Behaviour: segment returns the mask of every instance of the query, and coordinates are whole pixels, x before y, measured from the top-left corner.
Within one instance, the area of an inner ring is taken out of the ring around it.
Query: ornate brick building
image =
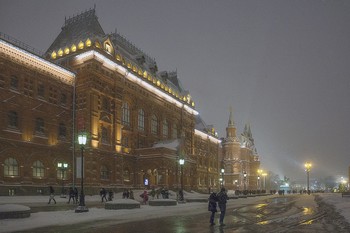
[[[57,187],[80,186],[81,165],[80,148],[77,142],[77,135],[81,132],[88,133],[88,142],[84,149],[84,186],[87,194],[96,193],[100,187],[117,190],[122,188],[167,187],[174,190],[180,187],[183,179],[183,188],[189,190],[206,191],[210,188],[218,188],[220,151],[220,143],[213,127],[206,125],[195,110],[193,101],[188,91],[183,88],[175,72],[159,72],[155,61],[120,35],[116,33],[106,34],[99,23],[94,8],[65,21],[62,30],[45,54],[41,56],[3,35],[0,39],[0,165],[0,195],[36,193],[42,193],[49,184]],[[182,175],[179,163],[180,157],[185,159]]]
[[[225,187],[226,187],[230,190],[256,190],[261,189],[261,182],[260,178],[261,174],[258,173],[260,165],[259,155],[258,154],[254,144],[254,140],[252,136],[251,130],[249,125],[245,125],[244,131],[239,139],[236,133],[236,127],[233,118],[232,110],[231,109],[228,124],[226,128],[226,137],[222,141],[222,150],[221,166],[224,170],[223,178]]]

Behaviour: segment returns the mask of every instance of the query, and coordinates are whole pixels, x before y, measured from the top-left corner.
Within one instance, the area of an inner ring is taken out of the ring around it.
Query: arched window
[[[33,177],[36,178],[43,178],[45,174],[43,173],[45,173],[45,169],[42,162],[38,160],[34,162],[32,167]]]
[[[66,138],[66,132],[67,132],[65,124],[61,122],[59,125],[58,132],[59,139],[60,138]]]
[[[12,128],[16,128],[17,130],[18,126],[18,116],[17,112],[13,111],[10,111],[8,114],[8,126]]]
[[[178,129],[176,124],[173,124],[172,133],[172,137],[173,139],[177,139],[178,137]]]
[[[100,171],[101,179],[108,180],[109,178],[109,171],[107,167],[108,166],[102,165],[101,168],[101,173]]]
[[[153,114],[151,120],[151,132],[152,134],[157,135],[158,133],[158,117],[157,119],[156,115]]]
[[[13,158],[9,158],[5,160],[4,165],[4,176],[18,176],[19,174],[19,169],[17,161]]]
[[[140,131],[144,131],[145,129],[145,116],[144,111],[143,109],[139,109],[138,114],[138,128]]]
[[[129,106],[127,102],[124,102],[122,106],[122,124],[128,126],[130,125],[130,111]]]
[[[168,131],[169,124],[168,126],[168,121],[165,119],[163,122],[163,133],[162,131],[163,135],[163,138],[166,138],[164,139],[168,138],[168,133],[169,129]]]
[[[101,133],[101,139],[102,143],[103,143],[107,144],[108,142],[109,137],[108,136],[108,132],[107,128],[102,126]]]

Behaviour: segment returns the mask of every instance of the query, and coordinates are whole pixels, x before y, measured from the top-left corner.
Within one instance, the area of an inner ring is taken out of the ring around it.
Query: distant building
[[[239,139],[236,133],[236,127],[233,118],[233,114],[231,109],[227,128],[226,126],[226,137],[222,141],[222,150],[221,167],[224,171],[223,178],[224,186],[230,190],[261,190],[265,188],[264,186],[266,181],[262,179],[258,173],[260,165],[259,155],[258,154],[254,144],[254,140],[252,136],[250,125],[245,125],[244,131]]]
[[[86,194],[96,194],[101,186],[109,189],[159,187],[179,189],[181,184],[179,159],[184,157],[183,174],[183,187],[187,190],[204,191],[219,188],[221,142],[212,126],[207,126],[199,116],[189,92],[183,88],[176,72],[159,72],[156,62],[118,33],[106,34],[99,23],[94,8],[65,21],[61,32],[43,56],[39,55],[28,47],[2,34],[0,38],[0,161],[0,195],[30,194],[46,192],[47,186],[80,186],[80,148],[77,142],[77,135],[82,132],[88,133],[88,141],[84,151],[84,185]],[[248,130],[243,136],[242,149],[231,131],[233,126],[229,125],[229,134],[224,143],[225,157],[225,184],[231,184],[236,178],[241,183],[243,169],[248,172],[249,187],[253,188],[252,184],[256,176],[256,169],[259,163]]]

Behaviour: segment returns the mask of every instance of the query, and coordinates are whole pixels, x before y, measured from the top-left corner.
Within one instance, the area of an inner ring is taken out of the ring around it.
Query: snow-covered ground
[[[141,220],[153,218],[181,215],[195,213],[207,213],[207,203],[203,202],[188,202],[185,204],[179,204],[175,206],[157,206],[141,205],[141,208],[135,209],[111,210],[107,210],[103,208],[89,208],[89,212],[81,213],[77,213],[73,210],[61,211],[53,211],[33,213],[29,218],[15,219],[4,219],[0,220],[0,232],[9,232],[25,230],[41,227],[46,227],[56,225],[64,225],[101,220],[111,220],[120,223],[136,220]],[[9,208],[9,204],[17,204],[26,205],[26,203],[40,206],[47,205],[48,196],[12,196],[6,197],[2,196],[0,199],[0,212]],[[345,217],[345,219],[350,223],[350,197],[341,198],[341,194],[326,193],[324,194],[317,194],[328,204],[333,205],[338,212]],[[270,197],[262,197],[243,198],[230,200],[228,205],[243,205]],[[185,198],[207,198],[208,195],[193,193],[185,193]],[[89,206],[89,202],[100,202],[100,196],[87,196],[86,199],[87,206]],[[114,194],[117,202],[128,201],[123,199],[121,193]],[[64,198],[56,197],[58,205],[68,201]],[[136,200],[141,201],[139,194],[135,191],[135,196]],[[15,208],[21,208],[16,205],[11,205]],[[174,194],[169,198],[175,198]]]

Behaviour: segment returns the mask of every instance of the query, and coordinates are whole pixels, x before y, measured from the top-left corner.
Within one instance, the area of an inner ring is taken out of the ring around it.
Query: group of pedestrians
[[[225,216],[226,210],[226,204],[228,199],[229,199],[227,195],[226,190],[223,186],[218,194],[214,193],[216,192],[211,193],[209,197],[208,207],[208,211],[212,212],[211,213],[210,218],[210,226],[214,226],[215,224],[215,214],[217,211],[217,206],[218,206],[220,211],[220,215],[219,220],[220,226],[225,226],[225,224],[223,222]]]

